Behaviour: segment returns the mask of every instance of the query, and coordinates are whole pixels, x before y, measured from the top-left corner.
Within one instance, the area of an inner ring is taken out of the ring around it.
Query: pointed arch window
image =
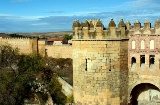
[[[154,40],[151,40],[150,43],[150,49],[154,49]]]
[[[135,49],[135,41],[132,41],[132,49]]]
[[[144,40],[142,40],[141,43],[141,49],[144,49],[145,47]]]

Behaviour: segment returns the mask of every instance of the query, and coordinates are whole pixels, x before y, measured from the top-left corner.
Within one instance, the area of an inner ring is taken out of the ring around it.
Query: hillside
[[[37,32],[29,33],[14,33],[17,34],[27,36],[31,36],[36,37],[38,36],[43,37],[61,37],[65,34],[72,34],[72,31],[64,31],[60,32],[45,32],[41,33]]]

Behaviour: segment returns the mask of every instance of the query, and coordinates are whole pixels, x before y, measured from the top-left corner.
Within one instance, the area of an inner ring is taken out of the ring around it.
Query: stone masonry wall
[[[72,46],[70,45],[55,45],[49,46],[51,45],[46,45],[45,48],[46,52],[46,56],[54,58],[72,58]]]
[[[22,38],[0,38],[0,45],[9,45],[13,47],[14,48],[18,48],[20,52],[20,53],[27,54],[33,53],[37,53],[37,39]]]
[[[126,105],[127,100],[127,94],[126,92],[128,84],[127,77],[127,67],[126,63],[128,59],[127,58],[127,48],[128,44],[127,41],[122,42],[118,40],[111,40],[113,41],[105,40],[73,40],[73,68],[74,72],[73,76],[74,80],[74,95],[75,103],[79,105],[80,104],[85,105],[121,105]],[[120,53],[123,52],[123,54]]]
[[[43,56],[47,56],[46,55],[45,42],[45,40],[38,40],[38,53]]]

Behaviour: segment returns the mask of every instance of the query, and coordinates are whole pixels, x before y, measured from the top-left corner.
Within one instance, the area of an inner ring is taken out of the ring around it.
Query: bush
[[[23,104],[25,98],[28,98],[29,95],[33,93],[31,83],[37,79],[35,78],[39,78],[38,80],[39,83],[44,84],[52,96],[55,103],[56,102],[58,104],[64,104],[66,99],[66,97],[61,91],[62,87],[58,81],[57,78],[57,74],[53,75],[53,72],[51,68],[50,67],[46,67],[44,58],[39,55],[19,55],[18,53],[18,49],[14,49],[9,46],[0,46],[0,85],[0,104],[3,105],[19,105]],[[39,96],[46,96],[46,94],[41,92],[41,95]],[[59,63],[64,61],[60,59]],[[45,101],[46,98],[47,97],[43,97]],[[14,68],[13,66],[14,64]]]

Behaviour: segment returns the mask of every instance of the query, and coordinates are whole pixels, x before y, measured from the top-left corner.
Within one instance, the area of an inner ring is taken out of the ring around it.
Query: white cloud
[[[160,6],[159,7],[160,2],[159,0],[134,0],[132,1],[126,2],[126,5],[130,6],[134,8],[138,8],[139,10],[139,8],[144,9],[148,9],[152,8],[156,6],[157,7],[158,6],[159,8]]]
[[[35,20],[33,21],[38,20],[41,18],[44,18],[46,16],[20,16],[18,17],[17,18],[17,19],[26,20]]]
[[[127,2],[128,5],[136,7],[140,7],[149,5],[149,3],[153,0],[135,0]]]
[[[48,23],[34,23],[30,25],[36,26],[40,26],[41,24],[41,26],[48,25],[50,24]]]
[[[108,11],[107,9],[103,9],[103,11],[102,12],[98,12],[97,13],[96,8],[98,9],[98,7],[94,7],[93,10],[89,10],[92,12],[86,11],[81,11],[73,13],[68,13],[61,11],[57,11],[45,12],[47,13],[51,13],[55,16],[17,16],[10,14],[0,14],[0,26],[3,26],[3,29],[0,29],[0,31],[4,32],[11,31],[9,32],[19,31],[24,32],[29,31],[27,32],[40,31],[54,31],[61,30],[59,31],[66,30],[71,30],[72,28],[72,24],[73,20],[79,19],[80,22],[84,22],[87,19],[101,19],[104,25],[107,27],[109,22],[112,17],[116,23],[117,24],[122,17],[126,23],[126,21],[131,21],[129,22],[134,23],[136,19],[137,20],[141,21],[143,23],[146,19],[153,23],[154,23],[156,19],[160,18],[160,1],[156,0],[134,0],[129,2],[128,2],[118,5],[115,7],[106,7],[109,8],[113,8],[112,11]],[[29,0],[13,0],[11,1],[18,2],[25,2]],[[127,8],[130,7],[129,9]]]
[[[0,14],[0,16],[12,16],[14,15],[8,14]]]

